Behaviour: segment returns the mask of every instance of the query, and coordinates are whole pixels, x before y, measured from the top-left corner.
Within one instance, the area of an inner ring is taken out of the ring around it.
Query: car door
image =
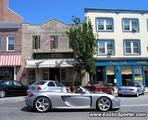
[[[6,81],[5,84],[5,89],[4,89],[7,95],[9,96],[13,95],[13,90],[14,92],[12,81]]]
[[[23,86],[23,85],[16,81],[13,81],[13,91],[15,95],[24,95],[26,91]]]
[[[62,96],[63,102],[64,100],[65,105],[71,108],[90,108],[92,103],[92,96],[88,94],[78,93],[73,93],[69,94],[66,94]]]

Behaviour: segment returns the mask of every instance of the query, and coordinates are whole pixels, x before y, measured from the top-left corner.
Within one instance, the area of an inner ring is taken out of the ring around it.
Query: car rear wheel
[[[110,110],[112,106],[112,104],[111,100],[107,97],[100,97],[102,98],[98,99],[97,103],[97,107],[99,110],[104,112]]]
[[[139,91],[137,91],[136,96],[137,98],[139,95]]]
[[[50,110],[51,108],[51,103],[49,99],[45,97],[40,97],[35,100],[35,104],[33,105],[35,105],[35,109],[39,112],[46,112]]]
[[[3,90],[1,91],[0,92],[0,97],[3,98],[4,98],[6,94],[4,90]]]

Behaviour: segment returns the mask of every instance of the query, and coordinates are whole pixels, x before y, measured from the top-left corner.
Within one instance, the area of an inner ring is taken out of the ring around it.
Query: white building
[[[97,42],[96,61],[97,70],[96,81],[107,83],[116,84],[117,86],[122,85],[127,85],[135,81],[145,85],[148,86],[147,73],[146,67],[148,64],[148,11],[140,10],[134,10],[102,9],[98,9],[86,8],[85,11],[85,16],[86,18],[91,20],[93,27],[94,34],[95,34],[97,38]]]

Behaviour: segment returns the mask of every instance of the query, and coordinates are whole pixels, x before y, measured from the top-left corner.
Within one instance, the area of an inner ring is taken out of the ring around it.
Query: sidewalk
[[[117,94],[117,88],[115,86],[114,91],[115,89],[114,94]],[[145,87],[145,93],[148,93],[148,87]]]

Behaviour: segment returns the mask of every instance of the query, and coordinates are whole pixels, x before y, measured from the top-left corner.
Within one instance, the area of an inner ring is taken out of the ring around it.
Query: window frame
[[[57,35],[50,35],[55,38],[53,39],[55,40],[50,41],[50,49],[58,49],[58,44],[59,40],[58,42],[59,36]]]
[[[124,51],[124,55],[141,55],[141,44],[139,39],[124,39],[123,41],[123,45],[124,49],[123,47]],[[130,42],[130,47],[131,53],[127,53],[126,50],[126,42]],[[134,42],[137,42],[138,44],[138,50],[139,52],[138,53],[134,53],[134,44],[133,46]]]
[[[9,34],[8,36],[7,34],[7,37],[6,41],[7,39],[6,46],[7,46],[6,49],[8,51],[15,51],[15,49],[16,45],[15,47],[16,43],[16,39],[15,35],[11,34]],[[8,43],[9,41],[9,37],[14,37],[14,43],[12,44],[11,45],[15,45],[13,46],[14,48],[13,50],[9,50],[9,46],[11,44]]]
[[[122,31],[125,32],[131,32],[135,33],[140,32],[139,19],[137,18],[122,18]],[[129,30],[125,30],[124,23],[125,20],[129,21]],[[137,28],[138,26],[137,30],[135,30],[133,29],[133,25],[132,21],[136,21],[137,23]]]
[[[114,32],[114,19],[110,17],[98,17],[94,18],[96,19],[96,26],[95,24],[96,28],[96,31],[99,32]],[[103,22],[104,24],[103,23],[104,29],[99,30],[98,27],[98,22],[99,19],[104,21]],[[112,25],[112,29],[110,30],[107,29],[107,20],[111,20]]]
[[[116,55],[115,54],[115,40],[113,39],[98,39],[97,42],[97,55],[100,56],[105,56],[103,55],[107,56],[105,55],[110,56]],[[105,53],[100,53],[99,50],[99,42],[102,42],[103,41],[105,45]],[[110,54],[108,53],[108,49],[107,44],[108,46],[107,42],[111,42],[113,46],[112,53],[113,54]]]
[[[41,36],[39,35],[32,35],[32,48],[33,50],[37,50],[41,48]],[[35,39],[35,37],[36,37],[36,38]]]

